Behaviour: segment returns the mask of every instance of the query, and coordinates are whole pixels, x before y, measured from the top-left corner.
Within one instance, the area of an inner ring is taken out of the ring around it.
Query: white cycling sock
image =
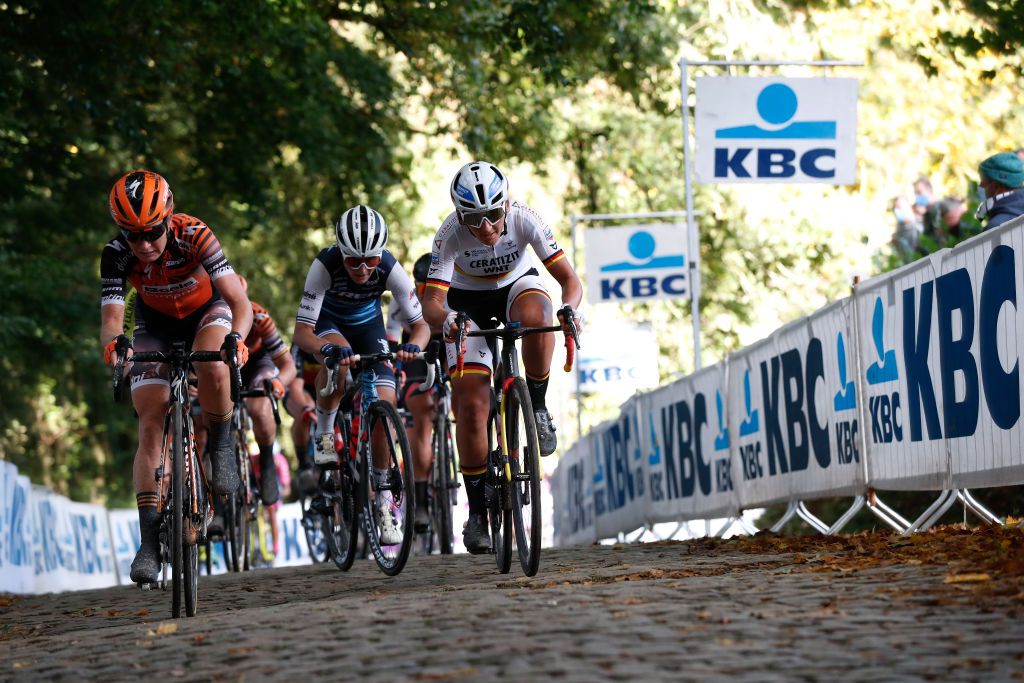
[[[337,409],[325,411],[318,406],[316,407],[317,425],[317,436],[325,432],[333,433],[333,428],[337,412]]]

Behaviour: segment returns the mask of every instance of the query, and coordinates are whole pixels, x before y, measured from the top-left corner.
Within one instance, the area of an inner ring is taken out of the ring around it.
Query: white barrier
[[[561,456],[558,467],[551,477],[552,496],[555,502],[553,510],[554,539],[555,545],[581,545],[595,542],[598,538],[595,523],[594,503],[593,460],[590,444],[593,437],[586,435]]]
[[[99,505],[74,502],[43,487],[32,486],[27,477],[21,476],[13,464],[0,460],[0,592],[21,593],[37,593],[130,585],[130,566],[139,545],[140,537],[137,511],[133,509],[107,509]],[[301,522],[301,510],[298,502],[281,506],[278,511],[281,551],[274,559],[274,567],[311,563]],[[226,571],[219,542],[212,547],[213,574]],[[201,562],[201,572],[205,573],[205,564]]]
[[[734,425],[735,439],[731,452],[742,508],[747,509],[796,499],[856,494],[864,488],[859,443],[860,422],[857,413],[857,395],[853,352],[847,353],[848,340],[853,340],[849,322],[850,299],[844,299],[780,329],[769,338],[729,357],[729,425]]]
[[[73,502],[42,487],[33,487],[31,505],[34,518],[33,524],[35,564],[35,574],[32,592],[48,592],[105,587],[117,584],[117,574],[106,510],[102,506]]]
[[[738,495],[734,483],[736,479],[729,455],[735,431],[730,429],[725,399],[726,366],[721,363],[640,397],[638,421],[645,427],[642,433],[649,472],[649,504],[646,517],[649,523],[690,519],[732,516],[738,512]]]
[[[34,559],[30,502],[31,498],[31,486],[27,477],[19,476],[16,466],[4,461],[0,461],[0,493],[2,497],[0,509],[0,590],[21,593],[31,591],[34,580]]]
[[[933,490],[1024,484],[1024,423],[1021,419],[1021,358],[1024,352],[1024,314],[1018,310],[1024,289],[1024,221],[1022,217],[955,247],[858,285],[854,294],[777,330],[772,336],[733,354],[722,363],[648,393],[636,395],[624,404],[618,417],[595,428],[563,456],[553,478],[557,543],[563,545],[610,537],[653,522],[707,519],[769,504],[865,494],[866,489]]]

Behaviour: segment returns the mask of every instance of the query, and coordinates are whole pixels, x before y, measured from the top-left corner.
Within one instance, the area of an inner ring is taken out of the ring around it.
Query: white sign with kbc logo
[[[587,300],[592,303],[615,302],[689,297],[690,293],[689,260],[686,247],[687,235],[685,225],[663,224],[659,225],[639,225],[592,229],[585,231]]]
[[[856,180],[856,158],[857,80],[846,78],[757,78],[703,77],[696,80],[695,138],[696,142],[695,169],[698,183],[747,183],[751,182],[853,184]]]

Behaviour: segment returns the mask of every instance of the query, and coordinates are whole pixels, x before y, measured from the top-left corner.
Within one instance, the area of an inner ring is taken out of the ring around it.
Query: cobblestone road
[[[807,558],[788,553],[759,554],[730,545],[696,542],[546,550],[538,577],[498,576],[489,557],[414,557],[400,576],[389,580],[369,560],[342,574],[332,564],[204,578],[200,586],[200,615],[193,619],[169,620],[169,594],[121,588],[56,595],[5,597],[0,602],[0,680],[248,680],[370,680],[463,681],[512,679],[605,680],[952,680],[995,681],[1024,679],[1024,596],[980,593],[977,585],[944,583],[948,567],[907,563],[850,570],[808,569]]]

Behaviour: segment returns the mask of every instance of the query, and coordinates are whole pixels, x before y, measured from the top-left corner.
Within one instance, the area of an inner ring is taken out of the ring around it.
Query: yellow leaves
[[[148,630],[147,635],[151,637],[163,635],[168,635],[176,633],[178,629],[178,624],[173,622],[161,622],[155,630]]]
[[[992,577],[987,573],[966,573],[962,574],[952,574],[948,575],[944,578],[943,583],[948,584],[974,583],[991,581]]]

